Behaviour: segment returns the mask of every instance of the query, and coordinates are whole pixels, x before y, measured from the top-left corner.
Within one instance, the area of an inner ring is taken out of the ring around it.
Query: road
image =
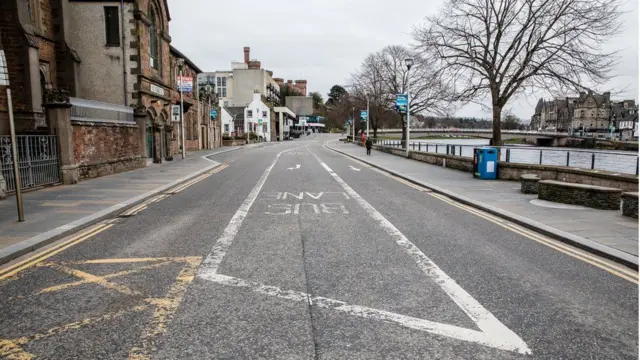
[[[623,268],[594,266],[604,261],[587,255],[573,256],[537,241],[533,235],[491,218],[339,155],[323,146],[329,135],[253,149],[244,149],[211,157],[224,165],[180,191],[160,196],[131,216],[114,218],[0,269],[0,358],[15,359],[570,359],[638,359],[638,298],[637,273]]]

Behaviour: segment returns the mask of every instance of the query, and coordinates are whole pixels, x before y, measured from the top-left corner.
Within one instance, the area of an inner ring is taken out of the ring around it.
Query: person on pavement
[[[371,150],[373,143],[371,138],[367,138],[365,145],[366,145],[367,155],[371,155]]]

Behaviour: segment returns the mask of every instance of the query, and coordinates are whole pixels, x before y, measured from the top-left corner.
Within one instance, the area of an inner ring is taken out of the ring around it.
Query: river
[[[509,155],[509,162],[535,164],[567,166],[567,159],[570,167],[609,171],[628,174],[637,174],[638,168],[638,153],[632,151],[588,150],[559,147],[543,147],[520,145],[502,147],[500,157],[502,161],[507,161],[507,148]],[[455,154],[469,157],[473,157],[473,148],[479,146],[485,146],[489,144],[489,139],[434,139],[432,140],[419,140],[411,141],[412,149],[431,152],[446,154],[448,144],[450,149],[455,146]]]

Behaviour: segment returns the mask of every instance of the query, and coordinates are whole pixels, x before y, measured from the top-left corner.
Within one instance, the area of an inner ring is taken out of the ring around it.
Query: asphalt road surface
[[[113,218],[51,246],[29,261],[32,254],[0,269],[0,358],[15,359],[521,359],[638,359],[638,300],[637,273],[571,249],[461,205],[356,162],[323,147],[325,140],[335,139],[327,135],[253,149],[244,149],[212,157],[225,165],[177,192],[160,196],[130,216]]]

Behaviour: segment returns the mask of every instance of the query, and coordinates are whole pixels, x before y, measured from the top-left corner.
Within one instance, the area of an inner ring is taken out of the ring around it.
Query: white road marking
[[[312,306],[341,312],[351,315],[378,321],[393,323],[404,327],[470,342],[503,350],[524,353],[523,349],[508,341],[502,341],[491,337],[489,333],[436,322],[363,306],[349,304],[345,302],[320,296],[314,296],[306,293],[293,290],[284,290],[278,287],[252,282],[221,274],[198,275],[204,279],[227,286],[246,288],[252,291],[261,294],[298,302],[306,301]]]
[[[301,165],[299,164],[297,164],[295,168],[288,168],[288,170],[293,170],[300,169]]]
[[[522,354],[531,354],[531,351],[522,339],[504,325],[443,271],[389,221],[358,194],[314,153],[307,149],[316,159],[355,201],[377,222],[416,263],[426,276],[435,281],[441,288],[476,324],[491,340],[492,346],[501,348],[507,346]]]
[[[225,229],[222,236],[217,240],[213,247],[211,252],[204,261],[199,269],[198,276],[202,274],[216,274],[219,267],[227,251],[238,232],[241,225],[248,212],[258,195],[271,171],[282,154],[288,151],[296,149],[301,147],[297,147],[291,149],[282,151],[277,154],[275,159],[262,175],[255,186],[251,191],[248,196],[234,215],[228,225]]]
[[[294,148],[278,153],[275,160],[265,171],[257,183],[231,220],[198,271],[199,278],[228,286],[248,288],[255,292],[294,301],[308,301],[310,305],[341,312],[360,317],[392,323],[409,328],[475,343],[503,350],[512,351],[524,354],[531,354],[531,351],[519,337],[505,326],[449,277],[385,218],[352,189],[315,154],[310,152],[343,188],[347,192],[343,195],[348,198],[347,193],[410,255],[425,274],[439,285],[447,294],[476,324],[481,331],[458,327],[357,305],[351,305],[341,301],[291,290],[284,290],[277,287],[252,282],[217,273],[219,268],[243,221],[273,168],[281,155],[286,152],[298,148]]]
[[[359,171],[361,170],[357,168],[354,168],[356,167],[349,165],[351,166],[349,166],[352,170],[360,172]]]

